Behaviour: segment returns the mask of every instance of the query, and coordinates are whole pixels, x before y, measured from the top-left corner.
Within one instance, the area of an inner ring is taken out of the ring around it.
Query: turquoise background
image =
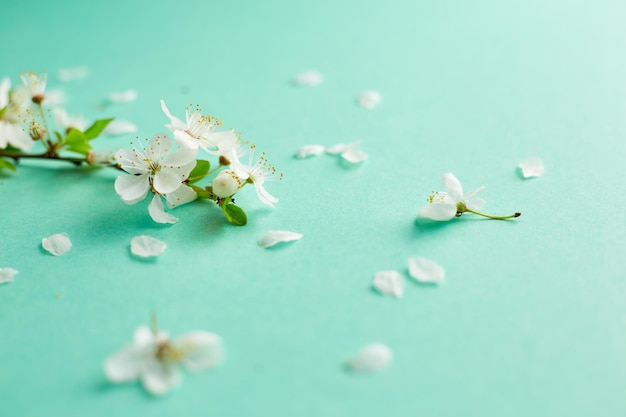
[[[216,206],[193,203],[174,210],[181,222],[169,228],[150,221],[146,202],[126,207],[112,189],[116,171],[81,172],[66,164],[23,162],[16,174],[0,175],[1,248],[0,266],[19,269],[14,283],[0,286],[0,416],[381,416],[623,416],[626,412],[626,278],[624,264],[626,195],[622,179],[626,157],[626,4],[618,1],[327,1],[299,2],[114,1],[3,2],[0,11],[1,73],[17,84],[19,71],[48,69],[53,89],[57,69],[85,65],[92,70],[89,78],[65,84],[69,111],[91,118],[115,116],[138,124],[142,138],[165,130],[160,98],[180,117],[188,103],[198,103],[260,147],[286,178],[266,188],[281,199],[275,211],[262,206],[250,189],[237,199],[251,217],[244,229],[226,225]],[[175,335],[195,328],[216,332],[224,338],[226,361],[212,372],[185,375],[184,385],[161,398],[149,397],[137,384],[111,385],[104,378],[101,365],[107,356],[129,342],[136,326],[148,323],[150,311],[157,311],[161,327]],[[484,184],[485,211],[496,214],[523,211],[523,217],[507,223],[467,216],[435,227],[415,223],[415,215],[445,171],[456,173],[467,191]],[[407,279],[403,300],[379,296],[369,286],[376,270],[405,269],[408,256],[428,256],[446,268],[447,280],[441,287],[421,286]],[[310,143],[332,144],[360,139],[371,158],[362,166],[350,169],[327,156],[301,161],[292,158],[297,147]],[[387,342],[395,354],[391,368],[374,375],[351,375],[341,367],[364,343]],[[154,262],[140,262],[129,255],[130,238],[147,233],[168,243],[166,254]],[[261,250],[256,240],[270,228],[303,232],[304,240],[275,250]],[[52,257],[39,247],[42,237],[65,230],[75,247],[63,257]],[[522,180],[515,166],[533,154],[542,158],[547,172],[539,179]],[[317,88],[294,87],[289,80],[307,68],[322,71],[326,81]],[[102,109],[101,102],[110,92],[137,88],[139,100]],[[372,112],[355,105],[355,96],[366,89],[379,90],[384,101]],[[95,141],[98,147],[127,146],[129,137]]]

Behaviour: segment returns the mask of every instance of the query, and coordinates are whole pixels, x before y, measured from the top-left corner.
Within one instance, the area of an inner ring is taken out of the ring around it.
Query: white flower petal
[[[268,248],[282,242],[288,242],[302,239],[303,235],[299,233],[287,231],[269,231],[258,242],[260,246],[264,248]]]
[[[452,204],[441,203],[433,202],[435,203],[430,203],[423,207],[418,213],[418,217],[426,218],[437,221],[446,221],[450,220],[456,216],[457,210],[456,204],[450,203]]]
[[[63,69],[59,69],[57,73],[57,78],[62,82],[66,82],[74,80],[81,79],[87,77],[89,73],[89,69],[84,66],[79,66],[81,67],[67,68]]]
[[[524,178],[535,177],[540,177],[544,172],[544,167],[541,159],[537,157],[531,157],[519,163],[518,167],[521,168]]]
[[[200,141],[193,137],[183,130],[174,130],[174,137],[176,142],[181,148],[192,149],[197,149],[200,145]]]
[[[326,153],[333,154],[340,154],[345,152],[356,147],[360,144],[360,140],[356,142],[348,143],[347,144],[343,143],[336,144],[330,147],[325,149]]]
[[[18,272],[18,271],[12,268],[0,268],[0,284],[9,283],[9,282],[13,282],[14,277]]]
[[[404,280],[402,276],[398,271],[392,270],[385,271],[380,271],[375,274],[375,276],[372,286],[377,290],[384,295],[391,295],[397,298],[401,298],[403,294],[403,290]]]
[[[156,191],[161,194],[167,194],[176,191],[180,187],[182,183],[182,179],[175,173],[171,171],[159,171],[154,175],[153,182],[153,186]]]
[[[104,370],[107,377],[111,382],[130,382],[138,379],[145,363],[150,353],[148,349],[144,348],[139,348],[135,346],[128,346],[110,356],[105,362],[104,366]]]
[[[467,208],[477,211],[482,209],[486,203],[484,199],[480,198],[472,198],[464,201]]]
[[[279,202],[279,199],[273,196],[264,188],[263,184],[259,181],[255,181],[253,184],[258,197],[261,202],[271,207],[274,207],[274,204]]]
[[[446,192],[449,197],[456,203],[460,202],[463,196],[463,192],[461,184],[459,180],[451,173],[444,173],[441,179],[442,184],[446,187]]]
[[[163,156],[168,154],[172,148],[172,141],[168,135],[164,134],[159,134],[153,136],[148,142],[148,148],[149,156],[152,161],[157,161]]]
[[[198,152],[194,149],[190,149],[180,148],[165,158],[162,165],[170,168],[174,168],[194,162]],[[195,167],[195,163],[192,168]]]
[[[298,159],[302,159],[307,158],[311,156],[315,156],[319,155],[324,152],[324,146],[320,145],[307,145],[300,147],[296,152],[296,156]]]
[[[154,395],[163,395],[170,389],[180,384],[181,380],[181,373],[177,366],[173,363],[154,360],[150,360],[145,363],[141,378],[143,385],[147,391]]]
[[[172,128],[168,127],[169,129],[173,131],[175,129],[186,129],[186,123],[182,122],[180,119],[175,116],[172,115],[166,105],[164,101],[165,100],[161,100],[161,106],[162,110],[165,114],[170,120],[173,126],[171,126]]]
[[[151,217],[155,222],[165,224],[173,224],[177,222],[178,218],[164,211],[164,206],[160,196],[157,194],[155,194],[148,208],[149,213]]]
[[[367,345],[360,350],[355,357],[348,362],[348,365],[352,370],[362,372],[371,372],[383,370],[391,363],[393,355],[391,350],[387,345],[380,343],[373,343]]]
[[[66,232],[57,234],[53,234],[46,238],[42,238],[42,244],[43,248],[53,255],[58,256],[62,255],[71,249],[72,245],[69,237]]]
[[[140,175],[122,174],[116,180],[114,186],[115,190],[124,202],[129,205],[134,204],[144,199],[150,189],[149,178],[147,174]]]
[[[46,106],[54,107],[55,106],[59,106],[65,104],[66,100],[65,94],[62,90],[56,89],[51,90],[47,90],[46,94],[42,103]]]
[[[351,163],[356,164],[362,162],[368,158],[368,154],[362,151],[354,149],[349,149],[341,153],[341,157],[345,160]]]
[[[11,123],[1,120],[0,121],[0,142],[4,145],[0,147],[5,147],[7,142],[8,143],[21,150],[26,151],[30,150],[33,146],[34,142],[29,135],[22,129],[20,125]]]
[[[133,238],[130,244],[132,254],[137,256],[146,258],[159,256],[163,254],[167,246],[164,242],[150,236],[145,235],[141,235]]]
[[[4,77],[0,83],[0,109],[1,109],[7,106],[9,102],[9,93],[11,85],[9,77]]]
[[[308,86],[316,86],[320,85],[323,81],[323,77],[321,73],[315,70],[310,70],[297,74],[294,78],[294,82],[299,85]]]
[[[417,256],[418,257],[413,257],[408,260],[409,270],[409,275],[417,280],[417,281],[427,283],[434,283],[439,284],[443,282],[445,277],[445,270],[439,265],[429,259]]]
[[[103,134],[111,136],[122,135],[137,132],[138,129],[136,125],[131,122],[123,120],[118,120],[116,119],[109,123],[104,130]]]
[[[188,203],[195,200],[197,196],[196,192],[190,187],[184,184],[182,184],[175,192],[169,193],[165,195],[166,201],[169,208],[174,208],[181,205]]]
[[[195,331],[181,335],[172,341],[174,348],[184,353],[182,361],[187,368],[192,371],[199,371],[207,369],[221,363],[223,356],[221,338],[213,333],[202,331]]]
[[[137,91],[133,89],[129,89],[121,92],[114,92],[110,93],[108,97],[111,102],[116,103],[130,102],[136,100],[138,95]]]
[[[167,333],[161,332],[156,336],[151,329],[147,326],[141,324],[135,331],[133,335],[133,343],[135,347],[142,348],[152,346],[156,343],[160,341],[169,339]]]
[[[357,101],[360,106],[369,110],[371,110],[377,107],[381,100],[381,96],[379,92],[375,91],[365,91],[357,96]]]

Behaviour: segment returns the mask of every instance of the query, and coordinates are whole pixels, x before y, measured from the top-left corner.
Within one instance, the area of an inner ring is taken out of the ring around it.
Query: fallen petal
[[[109,100],[114,103],[130,102],[136,100],[138,95],[137,91],[133,89],[131,89],[121,92],[114,92],[109,94]]]
[[[348,362],[348,366],[354,371],[363,372],[373,372],[385,369],[392,362],[392,351],[387,345],[380,343],[373,343],[367,345],[360,350],[355,357]]]
[[[0,268],[0,284],[4,284],[6,283],[13,282],[14,277],[18,272],[18,271],[12,268]]]
[[[409,268],[409,275],[414,278],[419,282],[440,284],[444,281],[445,271],[442,267],[429,259],[417,256],[418,257],[413,257],[408,260]]]
[[[354,141],[356,142],[348,143],[342,143],[336,144],[330,147],[325,149],[326,153],[333,154],[341,154],[351,149],[353,149],[360,145],[361,141]]]
[[[354,149],[348,149],[348,150],[341,153],[341,157],[345,160],[353,164],[356,164],[362,162],[368,158],[368,154],[362,151]]]
[[[389,295],[393,296],[397,298],[401,298],[403,294],[403,287],[404,281],[402,275],[398,271],[392,270],[385,271],[380,271],[376,273],[372,286],[383,295]]]
[[[294,77],[294,82],[299,85],[308,86],[316,86],[320,85],[323,81],[323,77],[321,73],[315,70],[309,70],[311,71],[306,71],[299,74]]]
[[[57,78],[62,82],[66,82],[83,78],[87,77],[89,73],[89,69],[83,65],[79,67],[69,68],[63,69],[59,69],[57,73]]]
[[[522,171],[524,178],[535,177],[541,176],[544,172],[544,167],[542,162],[540,158],[536,157],[531,157],[521,162],[518,166]]]
[[[302,234],[288,231],[269,231],[258,242],[260,246],[264,248],[268,248],[282,242],[288,242],[302,239],[303,235]]]
[[[163,254],[167,246],[164,242],[150,236],[144,235],[134,237],[131,241],[131,254],[141,257],[154,257],[159,256]]]
[[[43,248],[55,256],[59,256],[65,253],[71,249],[72,245],[69,236],[64,232],[57,234],[52,234],[51,236],[42,239],[42,244]]]
[[[381,100],[381,94],[376,91],[367,91],[362,93],[358,96],[357,101],[360,106],[369,110],[371,110],[378,106],[378,105]]]
[[[320,145],[306,145],[304,146],[299,148],[296,152],[296,157],[299,159],[303,159],[312,156],[316,156],[324,152],[324,147]]]
[[[181,361],[190,371],[200,371],[208,369],[218,364],[222,361],[223,357],[221,338],[216,334],[204,331],[193,331],[182,335],[173,340],[173,346],[184,354]]]
[[[113,136],[117,135],[121,135],[131,133],[135,133],[138,129],[136,125],[128,121],[122,120],[114,120],[108,124],[104,130],[102,134]]]

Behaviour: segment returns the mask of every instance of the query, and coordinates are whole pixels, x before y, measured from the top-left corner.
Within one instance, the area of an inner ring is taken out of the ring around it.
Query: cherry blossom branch
[[[28,154],[19,152],[15,152],[0,150],[0,157],[2,156],[10,158],[17,162],[21,159],[27,159],[56,160],[68,162],[74,165],[79,166],[83,164],[90,165],[88,156],[84,158],[74,157],[68,157],[62,156],[53,151],[47,151],[43,153],[37,154]],[[110,167],[119,170],[123,171],[120,166],[116,165],[106,165],[106,167]]]

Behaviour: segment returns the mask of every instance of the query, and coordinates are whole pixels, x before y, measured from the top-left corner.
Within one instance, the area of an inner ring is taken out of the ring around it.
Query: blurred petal
[[[128,121],[115,119],[107,125],[102,134],[113,136],[127,134],[137,132],[138,129],[136,125]]]
[[[129,89],[121,92],[114,92],[110,93],[108,97],[111,102],[116,103],[130,102],[136,100],[138,95],[137,91],[133,89]]]
[[[462,186],[459,180],[451,173],[445,173],[442,177],[441,182],[446,188],[446,192],[455,203],[457,203],[461,201],[463,194]]]
[[[0,268],[0,284],[8,283],[13,281],[14,277],[18,272],[18,271],[12,268]]]
[[[467,208],[478,211],[484,207],[485,203],[486,203],[484,199],[480,198],[472,198],[470,199],[465,201],[465,204]]]
[[[531,157],[518,164],[519,168],[521,168],[524,178],[537,177],[541,176],[544,172],[544,167],[542,162],[540,158],[536,157]]]
[[[105,374],[110,381],[115,382],[128,382],[138,379],[148,355],[148,351],[134,346],[128,346],[110,356],[105,362],[104,367]]]
[[[69,236],[64,232],[57,234],[53,234],[46,238],[42,238],[42,244],[43,248],[53,255],[58,256],[62,255],[71,249],[72,245]]]
[[[402,276],[398,271],[392,270],[386,271],[380,271],[375,274],[375,276],[372,286],[377,290],[384,295],[391,295],[397,298],[401,298],[403,294],[403,288],[404,280]]]
[[[342,153],[341,152],[341,157],[347,161],[351,163],[356,164],[362,162],[368,158],[368,154],[362,151],[354,149],[348,149],[348,150]]]
[[[302,159],[307,158],[311,156],[315,156],[319,155],[324,152],[324,147],[321,145],[307,145],[300,147],[296,152],[296,156],[298,159]]]
[[[200,371],[214,366],[221,362],[223,355],[221,342],[221,338],[213,333],[201,331],[194,331],[182,335],[171,342],[175,349],[183,352],[183,357],[182,362],[190,371]]]
[[[409,275],[414,278],[419,282],[440,284],[444,281],[445,271],[441,266],[429,259],[417,256],[418,257],[413,257],[408,260],[409,268]]]
[[[266,248],[271,247],[279,243],[293,241],[302,239],[303,235],[299,233],[287,231],[269,231],[260,239],[259,244],[261,247]]]
[[[365,372],[371,372],[383,370],[391,363],[393,355],[391,350],[387,345],[380,343],[373,343],[367,345],[360,350],[355,357],[348,362],[348,366],[354,371]]]
[[[141,257],[154,257],[159,256],[163,254],[167,246],[164,242],[150,236],[145,235],[141,235],[133,238],[130,244],[132,254]]]
[[[173,363],[150,360],[145,363],[141,378],[143,385],[147,391],[154,395],[163,395],[170,389],[180,384],[181,380],[182,380],[180,371],[177,366]]]
[[[306,86],[311,86],[311,87],[320,85],[323,81],[323,75],[318,71],[314,70],[310,70],[297,74],[294,78],[294,83],[299,85]]]
[[[361,107],[371,110],[378,106],[381,100],[381,96],[379,92],[375,91],[366,91],[358,95],[357,101]]]

